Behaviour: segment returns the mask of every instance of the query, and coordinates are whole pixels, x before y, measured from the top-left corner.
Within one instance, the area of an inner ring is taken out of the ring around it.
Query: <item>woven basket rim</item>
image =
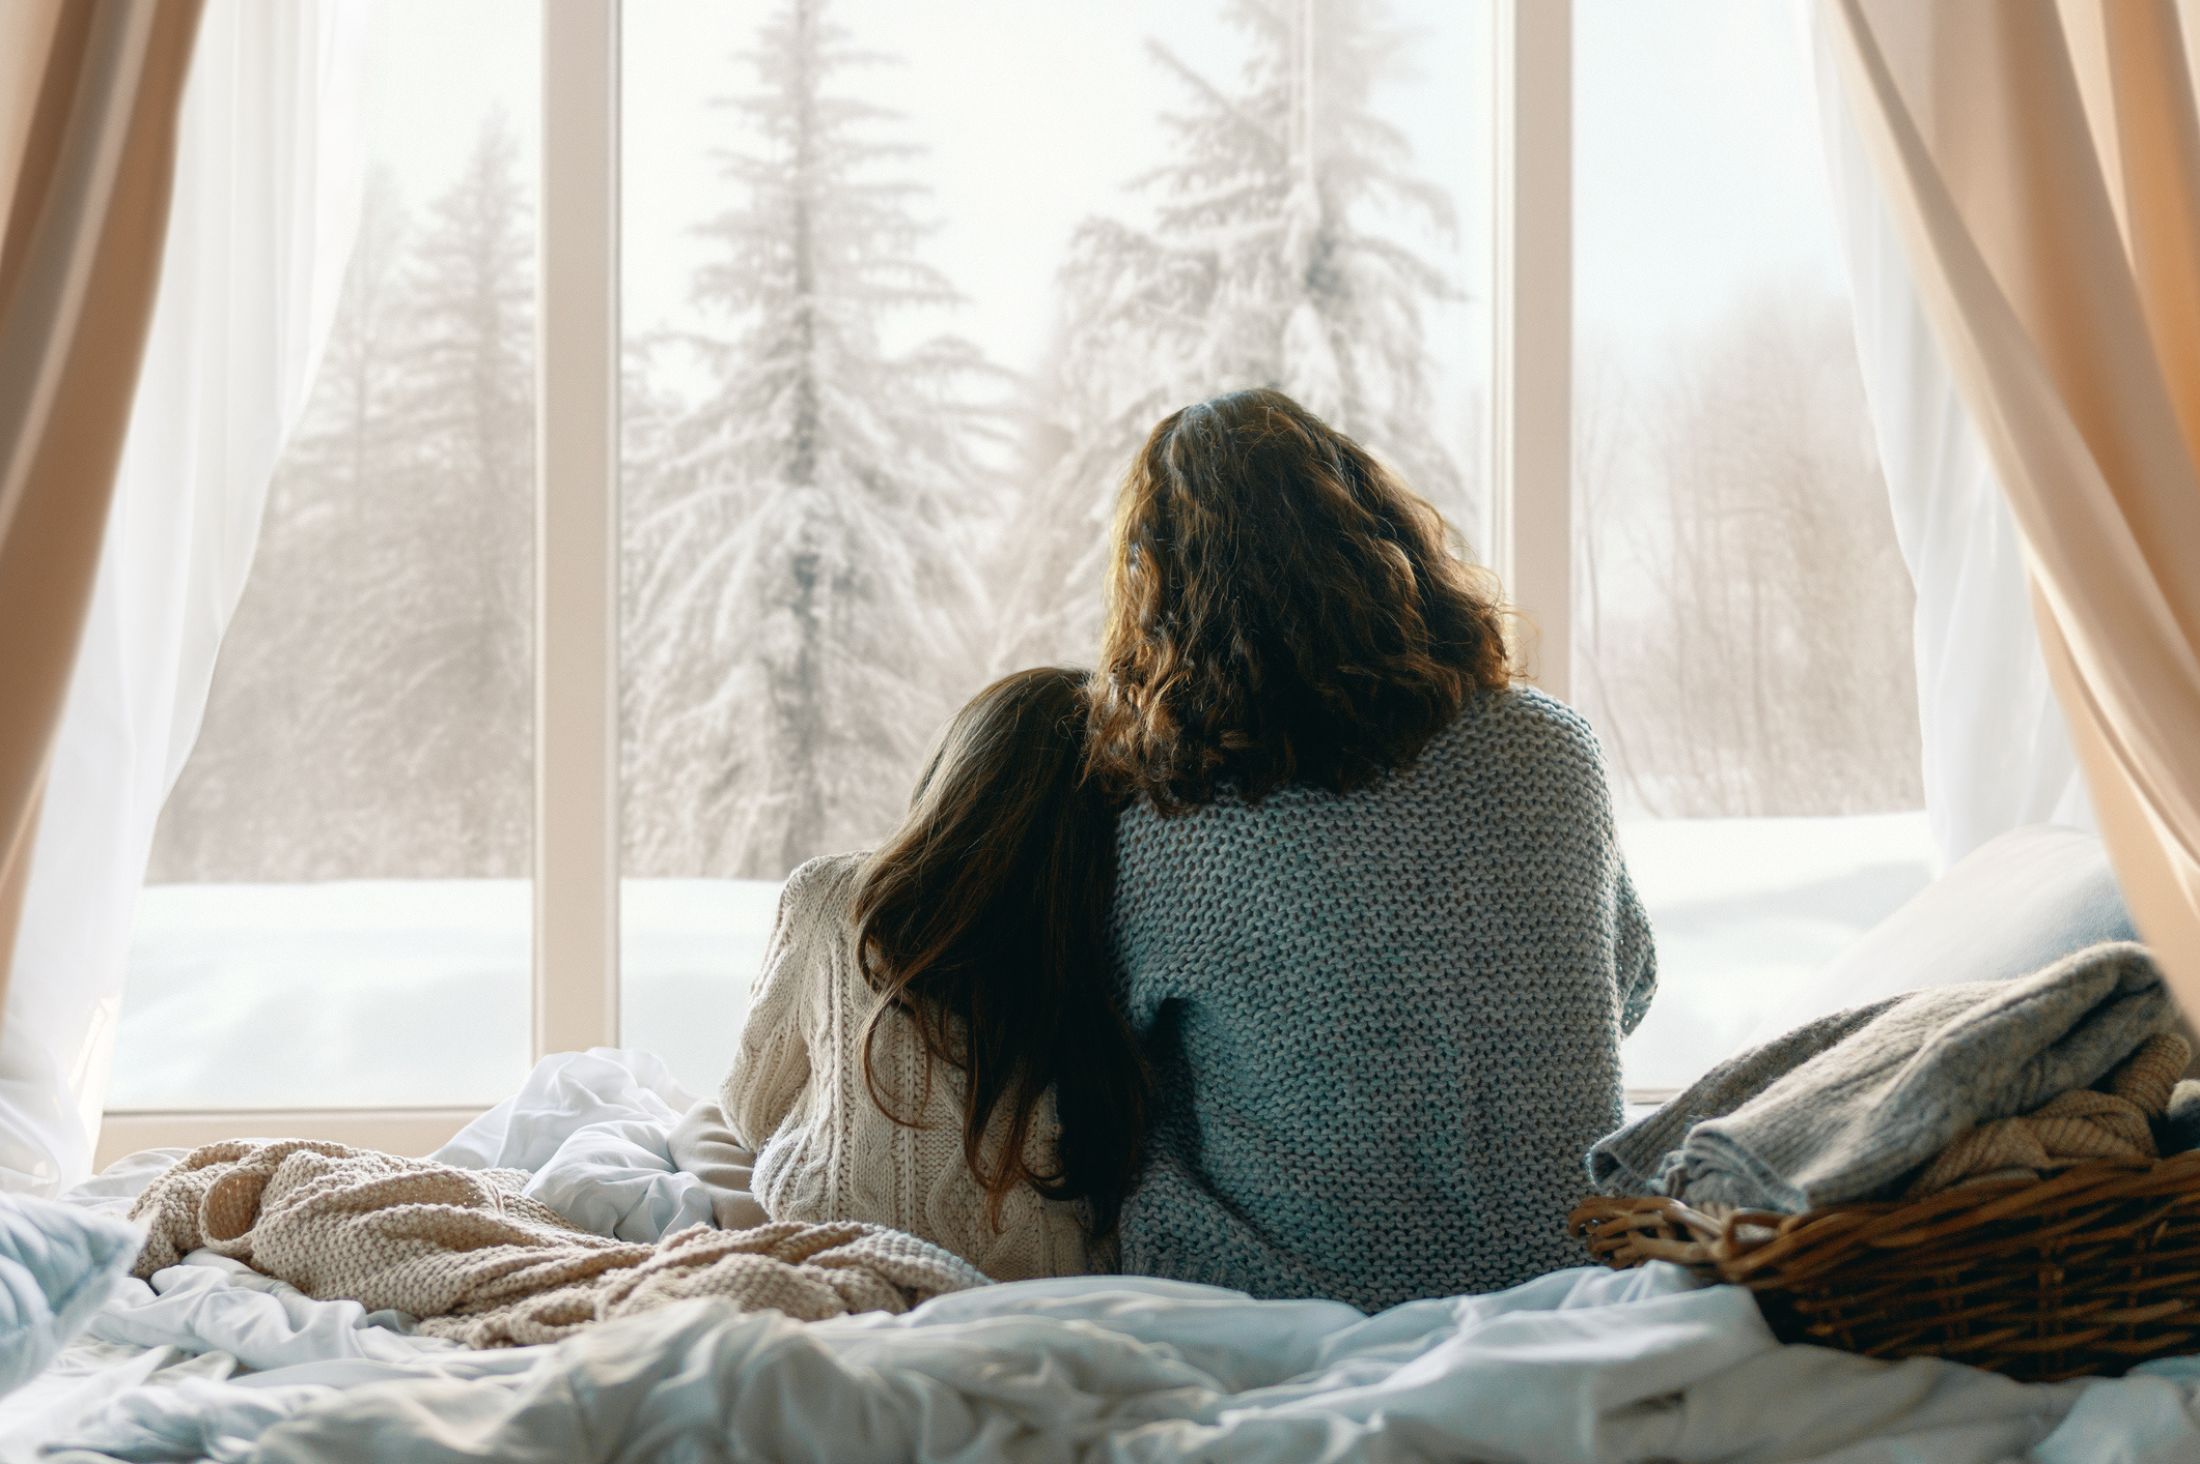
[[[1592,1257],[1618,1269],[1661,1259],[1751,1291],[1777,1336],[1885,1359],[1934,1355],[2036,1381],[2119,1372],[2149,1358],[2200,1351],[2200,1150],[2151,1161],[2089,1160],[2044,1177],[2013,1176],[1975,1181],[1921,1199],[1860,1202],[1795,1214],[1699,1209],[1665,1196],[1594,1196],[1575,1207],[1568,1224]]]
[[[1919,1198],[1850,1202],[1797,1213],[1689,1205],[1683,1200],[1665,1196],[1597,1195],[1583,1199],[1569,1215],[1569,1231],[1587,1239],[1600,1227],[1662,1221],[1693,1237],[1687,1245],[1700,1256],[1666,1255],[1655,1257],[1724,1270],[1744,1266],[1750,1257],[1780,1242],[1785,1252],[1826,1235],[1869,1226],[1875,1249],[1927,1243],[1960,1226],[1977,1226],[2042,1210],[2055,1203],[2134,1198],[2158,1187],[2168,1196],[2200,1183],[2200,1149],[2153,1160],[2088,1160],[2043,1177],[2009,1176],[1977,1180]],[[1887,1223],[1899,1215],[1902,1225]]]

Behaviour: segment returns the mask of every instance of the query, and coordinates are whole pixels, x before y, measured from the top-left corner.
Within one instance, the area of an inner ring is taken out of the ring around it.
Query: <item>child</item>
[[[904,827],[877,853],[813,859],[790,877],[732,1072],[718,1098],[697,1106],[675,1135],[675,1159],[727,1189],[720,1224],[852,1220],[889,1225],[942,1245],[1001,1281],[1105,1269],[1118,1208],[1133,1171],[1142,1132],[1144,1081],[1131,1038],[1109,994],[1104,929],[1113,877],[1113,807],[1083,775],[1088,719],[1080,673],[1045,668],[1014,674],[988,687],[955,717],[921,780]]]

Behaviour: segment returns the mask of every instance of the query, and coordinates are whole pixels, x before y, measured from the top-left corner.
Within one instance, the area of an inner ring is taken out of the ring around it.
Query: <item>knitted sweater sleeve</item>
[[[667,1139],[667,1148],[675,1168],[699,1180],[710,1197],[714,1222],[719,1229],[742,1230],[765,1224],[770,1219],[752,1192],[756,1155],[733,1140],[720,1097],[700,1099],[677,1124]]]
[[[801,1098],[811,1073],[807,1010],[818,982],[831,974],[814,969],[821,956],[808,912],[826,882],[814,862],[795,871],[783,888],[772,935],[741,1035],[732,1069],[720,1093],[723,1109],[734,1143],[753,1152],[761,1149]]]
[[[1570,709],[1560,709],[1579,735],[1584,761],[1578,798],[1597,829],[1598,838],[1608,852],[1613,943],[1611,949],[1621,1036],[1631,1034],[1646,1015],[1657,989],[1656,949],[1651,923],[1634,885],[1619,843],[1616,817],[1602,749],[1592,729]]]
[[[1657,989],[1657,969],[1655,944],[1649,920],[1622,859],[1616,883],[1616,916],[1615,969],[1618,982],[1620,1029],[1623,1035],[1632,1033],[1646,1014]]]

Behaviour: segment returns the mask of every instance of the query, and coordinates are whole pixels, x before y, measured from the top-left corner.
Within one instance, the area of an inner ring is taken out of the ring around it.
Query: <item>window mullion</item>
[[[1561,699],[1570,695],[1572,628],[1572,64],[1572,0],[1496,0],[1493,95],[1495,140],[1492,311],[1493,366],[1489,472],[1494,553],[1507,590],[1532,626],[1534,682]]]
[[[617,1042],[617,686],[618,210],[619,0],[558,0],[543,6],[543,110],[538,273],[535,866],[533,1035],[535,1055]]]

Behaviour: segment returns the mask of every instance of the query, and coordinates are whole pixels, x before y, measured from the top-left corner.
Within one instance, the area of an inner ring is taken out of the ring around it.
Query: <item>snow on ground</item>
[[[151,886],[141,895],[109,1104],[117,1109],[488,1104],[515,1089],[528,1071],[530,886],[523,880]],[[1834,819],[1678,820],[1625,824],[1621,832],[1631,871],[1658,933],[1662,989],[1649,1017],[1625,1048],[1630,1086],[1652,1089],[1677,1086],[1732,1049],[1760,1014],[1927,882],[1932,853],[1921,813]],[[712,1091],[723,1077],[772,920],[778,887],[766,881],[626,880],[622,894],[622,1043],[659,1052],[695,1092]]]
[[[1660,986],[1657,1001],[1622,1051],[1628,1085],[1635,1090],[1681,1087],[1739,1046],[1761,1016],[1929,882],[1935,857],[1925,814],[1917,812],[1853,817],[1669,820],[1622,823],[1621,837],[1631,875],[1652,919],[1658,947]]]
[[[747,1005],[750,983],[760,968],[776,912],[779,889],[777,882],[695,880],[625,880],[622,895],[622,1044],[654,1051],[665,1058],[681,1082],[699,1094],[714,1092],[725,1077]]]

